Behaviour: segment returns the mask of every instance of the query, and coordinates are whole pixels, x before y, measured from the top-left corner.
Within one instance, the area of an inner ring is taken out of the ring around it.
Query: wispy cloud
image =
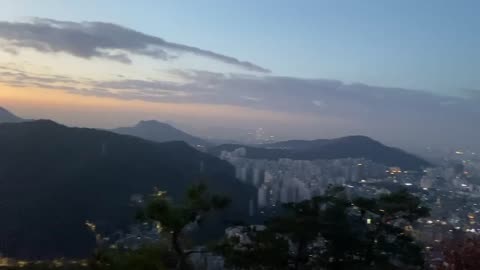
[[[428,145],[434,143],[443,144],[458,141],[465,144],[478,145],[478,136],[480,129],[477,123],[480,118],[480,109],[475,90],[469,91],[470,97],[443,96],[428,92],[409,89],[382,87],[363,84],[348,84],[338,80],[307,79],[288,77],[242,75],[238,74],[225,74],[198,70],[182,71],[175,70],[169,73],[175,76],[170,80],[133,79],[121,78],[117,80],[105,81],[77,79],[61,76],[34,74],[23,71],[0,67],[0,83],[26,87],[30,86],[61,90],[75,94],[129,100],[141,100],[150,102],[227,105],[239,106],[252,109],[317,118],[337,119],[343,126],[330,126],[323,124],[316,128],[316,132],[330,129],[334,129],[343,134],[366,134],[381,138],[409,140]],[[312,136],[313,130],[304,131],[306,136]]]
[[[326,105],[326,103],[324,101],[320,100],[313,100],[312,102],[315,106],[320,107],[325,107]]]
[[[257,97],[247,96],[242,96],[240,97],[248,101],[256,102],[260,102],[262,99]]]
[[[463,89],[462,91],[467,97],[468,98],[476,99],[476,100],[480,101],[480,89]]]
[[[141,55],[160,60],[170,60],[178,57],[178,53],[188,53],[208,58],[255,72],[269,73],[269,70],[247,61],[242,61],[236,58],[211,51],[187,45],[167,41],[161,38],[136,31],[116,24],[101,22],[80,22],[62,21],[40,18],[36,18],[28,22],[0,22],[0,38],[5,41],[2,45],[5,52],[17,53],[19,48],[30,48],[45,53],[64,52],[79,57],[88,59],[93,58],[102,58],[128,64],[132,62],[130,54]]]

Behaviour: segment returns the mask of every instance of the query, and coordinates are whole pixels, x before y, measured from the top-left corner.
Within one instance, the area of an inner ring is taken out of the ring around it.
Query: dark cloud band
[[[41,52],[64,52],[81,58],[102,58],[117,61],[123,63],[131,63],[128,53],[140,55],[162,60],[167,60],[178,57],[174,53],[189,53],[208,58],[255,72],[269,73],[269,70],[252,63],[214,52],[187,45],[170,42],[158,37],[145,34],[116,24],[100,22],[71,22],[37,18],[29,22],[0,22],[0,38],[7,41],[4,51],[16,52],[15,48],[31,48]]]

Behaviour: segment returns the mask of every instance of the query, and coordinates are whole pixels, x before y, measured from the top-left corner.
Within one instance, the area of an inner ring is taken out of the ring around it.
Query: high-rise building
[[[268,190],[267,186],[263,185],[258,189],[257,195],[258,207],[260,208],[264,208],[268,206]]]

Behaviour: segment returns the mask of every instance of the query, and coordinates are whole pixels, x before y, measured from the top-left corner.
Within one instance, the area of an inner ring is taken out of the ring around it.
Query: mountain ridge
[[[169,124],[155,120],[142,120],[134,126],[130,127],[121,127],[113,129],[110,131],[120,134],[134,136],[144,139],[157,142],[179,141],[183,141],[197,148],[205,147],[210,144],[202,139],[189,134],[181,130],[176,128]]]
[[[247,158],[258,159],[271,159],[287,158],[303,160],[326,159],[355,158],[365,158],[384,165],[391,166],[398,166],[405,169],[412,170],[417,170],[430,165],[430,163],[414,155],[397,148],[386,146],[379,142],[369,137],[360,135],[354,135],[331,139],[305,140],[292,140],[273,143],[269,144],[251,145],[226,144],[208,149],[212,154],[218,155],[223,151],[232,151],[243,146],[247,151]]]
[[[24,121],[25,120],[17,116],[8,110],[3,107],[0,107],[0,123],[12,123]]]
[[[233,203],[225,214],[226,218],[235,219],[248,216],[248,204],[250,199],[254,199],[256,194],[254,189],[236,180],[233,166],[211,155],[198,151],[182,141],[158,143],[131,136],[121,135],[108,131],[85,128],[73,128],[58,124],[50,120],[36,120],[38,121],[0,124],[0,198],[0,211],[7,216],[0,224],[0,252],[10,257],[31,258],[80,257],[89,255],[95,245],[95,236],[84,226],[87,220],[96,224],[99,231],[109,233],[124,229],[134,222],[135,209],[131,205],[130,199],[133,194],[150,194],[154,187],[164,190],[175,200],[181,199],[187,187],[194,183],[205,182],[213,192],[225,194],[231,198]],[[224,232],[218,225],[214,230],[202,233],[207,237]]]

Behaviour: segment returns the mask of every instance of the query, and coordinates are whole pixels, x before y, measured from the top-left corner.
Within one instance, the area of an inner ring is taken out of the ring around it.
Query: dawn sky
[[[419,138],[419,144],[451,144],[454,140],[477,146],[476,138],[480,130],[475,124],[480,115],[478,104],[480,97],[480,38],[478,34],[480,2],[472,1],[362,1],[134,1],[40,1],[2,0],[0,17],[0,104],[29,118],[47,117],[73,125],[107,127],[127,124],[145,118],[248,128],[264,126],[281,136],[310,138],[339,136],[353,133],[370,135],[393,143],[405,145]]]
[[[3,0],[0,16],[4,20],[16,20],[31,17],[40,17],[76,21],[102,21],[115,23],[168,40],[199,47],[253,61],[268,67],[277,75],[338,79],[378,85],[421,89],[453,93],[462,88],[473,88],[479,85],[480,79],[473,73],[480,68],[480,36],[476,34],[480,21],[478,14],[480,7],[479,1],[397,1],[396,3],[380,1],[273,1],[135,1],[130,3],[115,1],[33,1]]]

